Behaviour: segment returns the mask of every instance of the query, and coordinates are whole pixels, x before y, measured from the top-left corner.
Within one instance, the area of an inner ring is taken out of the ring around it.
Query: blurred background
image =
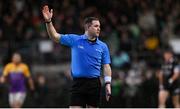
[[[84,30],[83,25],[83,19],[88,16],[94,16],[100,18],[101,26],[101,32],[100,39],[108,44],[110,51],[112,63],[111,64],[113,73],[112,88],[112,97],[109,103],[106,102],[104,96],[102,96],[102,100],[101,107],[119,107],[123,108],[140,107],[158,107],[158,83],[156,71],[160,66],[162,62],[162,51],[170,46],[179,60],[180,54],[180,0],[48,0],[0,0],[0,74],[2,72],[4,65],[11,61],[11,56],[13,52],[17,51],[21,53],[23,57],[23,61],[29,65],[36,87],[35,92],[28,91],[28,94],[23,107],[68,107],[69,103],[69,90],[71,85],[70,66],[70,49],[54,42],[50,40],[47,34],[44,21],[41,12],[42,4],[47,4],[54,9],[53,21],[54,25],[58,32],[63,34],[68,33],[83,34]],[[0,84],[0,107],[8,107],[8,84]],[[167,103],[168,107],[173,107],[169,97],[169,99]],[[104,91],[102,91],[102,95],[104,95]]]

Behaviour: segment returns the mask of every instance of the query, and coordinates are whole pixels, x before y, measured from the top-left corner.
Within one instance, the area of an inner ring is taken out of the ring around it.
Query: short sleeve
[[[3,72],[3,76],[7,76],[9,72],[10,65],[8,63],[4,68]]]
[[[67,46],[72,47],[74,45],[75,41],[78,37],[77,36],[79,35],[71,34],[61,34],[60,43]]]
[[[27,78],[30,77],[30,73],[29,69],[27,65],[24,65],[24,72],[23,72],[26,78],[27,76]]]
[[[105,45],[103,48],[102,60],[102,64],[110,64],[111,63],[110,59],[110,55],[109,50],[106,44]]]

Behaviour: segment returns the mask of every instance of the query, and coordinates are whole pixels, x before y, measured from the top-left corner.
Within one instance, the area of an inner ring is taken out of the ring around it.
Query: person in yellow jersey
[[[9,84],[9,101],[10,107],[14,108],[18,108],[22,107],[24,101],[26,96],[26,81],[27,79],[31,90],[34,90],[34,86],[33,81],[31,77],[30,72],[28,66],[24,63],[22,61],[20,53],[14,53],[12,57],[12,62],[8,63],[4,68],[3,73],[0,79],[0,82],[3,83],[7,80],[8,80]]]

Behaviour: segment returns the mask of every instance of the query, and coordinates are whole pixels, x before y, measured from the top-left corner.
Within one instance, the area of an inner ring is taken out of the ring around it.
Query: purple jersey
[[[10,83],[10,92],[25,92],[26,90],[26,78],[30,76],[30,73],[27,65],[22,63],[23,64],[16,65],[12,63],[10,63],[6,65],[4,70],[3,72],[3,76],[7,76]]]

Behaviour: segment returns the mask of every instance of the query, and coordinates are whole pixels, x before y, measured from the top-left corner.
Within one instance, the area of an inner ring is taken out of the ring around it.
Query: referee
[[[70,108],[76,108],[85,107],[94,108],[99,107],[100,99],[101,85],[100,80],[100,76],[101,66],[103,66],[104,74],[104,78],[106,87],[106,99],[108,102],[111,94],[111,74],[112,74],[110,65],[110,58],[109,51],[107,45],[98,39],[100,32],[100,23],[98,18],[93,17],[89,17],[84,20],[84,22],[85,34],[81,35],[73,34],[61,34],[57,33],[53,25],[51,20],[53,15],[53,9],[49,10],[48,6],[46,5],[42,8],[42,13],[44,17],[48,34],[55,42],[60,43],[67,46],[71,48],[71,54],[72,60],[71,67],[71,71],[73,79],[73,83],[71,91],[71,99]]]
[[[180,85],[179,80],[180,80],[179,76],[180,70],[180,66],[178,64],[177,60],[174,58],[173,53],[171,50],[165,50],[165,51],[163,55],[164,59],[164,63],[162,64],[161,71],[159,73],[159,108],[165,108],[166,101],[169,95],[173,96],[172,97],[172,102],[174,106],[174,108],[180,108],[179,93],[180,95]]]

